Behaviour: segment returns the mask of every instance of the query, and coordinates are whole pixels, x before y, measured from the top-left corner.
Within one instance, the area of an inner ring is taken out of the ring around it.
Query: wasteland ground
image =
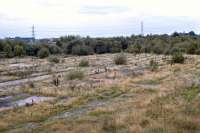
[[[193,56],[185,55],[186,59],[185,64],[177,64],[171,65],[169,62],[171,56],[144,54],[135,55],[131,54],[126,54],[128,62],[124,65],[115,65],[113,59],[117,54],[103,54],[99,55],[83,56],[79,57],[71,56],[67,57],[59,56],[60,63],[53,63],[46,59],[40,59],[28,57],[24,58],[6,59],[0,61],[0,132],[18,133],[29,132],[38,133],[36,132],[52,133],[110,133],[195,133],[200,132],[200,56]],[[71,80],[67,79],[67,75],[74,70],[82,71],[84,75],[82,79],[76,80]],[[158,62],[158,68],[152,71],[149,64],[151,60]],[[79,62],[84,59],[89,61],[89,66],[83,67],[79,67]],[[57,87],[52,81],[59,76],[60,83]]]

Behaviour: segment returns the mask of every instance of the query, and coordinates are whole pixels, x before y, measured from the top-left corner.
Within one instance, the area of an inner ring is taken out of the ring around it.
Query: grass
[[[193,100],[199,93],[200,95],[200,88],[196,86],[192,86],[190,87],[185,89],[182,93],[183,98],[187,101],[189,102]]]
[[[62,86],[58,88],[58,94],[52,95],[59,97],[54,101],[46,102],[27,107],[23,107],[12,110],[4,111],[0,111],[0,132],[29,132],[31,131],[23,126],[30,122],[38,123],[39,127],[34,128],[32,132],[65,132],[67,131],[73,133],[111,133],[113,132],[118,133],[123,132],[152,133],[169,133],[200,132],[200,118],[198,117],[200,114],[200,98],[199,96],[200,90],[198,86],[187,84],[189,83],[184,81],[191,81],[194,79],[198,79],[199,72],[195,69],[192,64],[188,65],[187,63],[184,64],[177,64],[173,66],[168,65],[164,66],[157,73],[146,71],[141,76],[129,79],[123,79],[119,81],[119,85],[114,87],[109,88],[105,87],[86,90],[78,90],[71,92],[70,89],[65,86],[69,81],[64,80]],[[80,108],[87,111],[80,116],[77,116],[54,120],[48,120],[49,117],[73,110],[79,109]],[[55,89],[49,84],[45,86],[37,83],[35,87],[30,89],[33,93],[38,91],[37,90],[40,86],[43,94],[48,94]],[[146,89],[134,88],[133,83],[138,83],[154,85],[159,84],[159,89]],[[88,109],[88,104],[98,102],[106,102],[106,104],[100,107],[92,107]],[[71,79],[75,80],[78,78],[73,78]],[[78,79],[75,83],[79,83]]]
[[[159,97],[152,101],[147,110],[145,114],[149,118],[155,120],[159,125],[159,123],[163,123],[159,129],[163,130],[164,129],[168,130],[166,131],[160,131],[163,132],[170,132],[173,128],[173,131],[178,132],[194,132],[199,131],[200,127],[200,124],[196,121],[199,121],[199,118],[195,118],[194,116],[199,114],[200,112],[199,112],[195,109],[198,108],[199,104],[200,104],[199,99],[195,99],[198,94],[199,94],[199,89],[196,87],[192,86],[188,88],[180,88],[169,94],[163,97]],[[152,130],[155,132],[154,130],[159,130],[154,128],[150,130]],[[191,103],[195,100],[194,104]]]
[[[27,107],[19,107],[19,108],[1,112],[0,115],[1,119],[0,120],[0,131],[6,131],[10,129],[14,128],[17,126],[22,125],[26,123],[33,122],[39,123],[44,122],[50,117],[61,113],[73,108],[79,107],[79,106],[87,103],[90,101],[92,101],[100,99],[102,99],[98,96],[102,94],[100,93],[106,92],[104,90],[100,91],[97,91],[94,93],[90,95],[79,96],[77,97],[72,98],[72,100],[65,99],[63,100],[67,103],[63,104],[59,104],[57,100],[51,102],[47,102],[41,103],[37,105],[37,104],[33,106]],[[112,92],[111,94],[107,95],[106,99],[107,98],[110,96],[111,99],[115,93]],[[108,88],[107,88],[108,90],[110,89]],[[111,90],[113,89],[112,87]]]
[[[98,108],[93,111],[89,112],[89,115],[98,117],[101,116],[105,116],[112,115],[115,111],[113,109],[105,108]]]
[[[155,78],[149,79],[145,79],[141,81],[139,81],[136,83],[143,84],[156,85],[160,84],[164,82],[163,80],[164,80],[170,75],[165,75],[167,76],[162,76]]]

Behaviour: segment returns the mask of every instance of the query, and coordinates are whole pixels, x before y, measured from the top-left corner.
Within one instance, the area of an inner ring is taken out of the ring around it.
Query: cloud
[[[124,6],[83,6],[81,7],[79,12],[82,14],[95,14],[99,15],[112,14],[126,12],[130,9],[129,8]]]
[[[6,36],[17,31],[26,32],[30,32],[31,25],[35,24],[36,28],[38,32],[38,36],[49,36],[54,33],[58,36],[63,35],[70,33],[74,33],[84,35],[111,35],[132,34],[130,33],[136,34],[140,32],[140,22],[144,20],[145,32],[150,33],[166,33],[171,32],[177,30],[185,30],[189,29],[199,31],[200,27],[200,13],[199,15],[200,7],[199,9],[200,1],[198,0],[137,0],[19,0],[0,0],[0,34],[3,34],[2,28],[6,34],[7,32]],[[64,33],[60,33],[59,29],[64,29]],[[49,30],[53,32],[50,32],[45,30]],[[22,28],[26,26],[28,28]],[[14,30],[8,30],[12,28]],[[178,17],[183,16],[180,18]],[[55,28],[56,30],[52,29]]]

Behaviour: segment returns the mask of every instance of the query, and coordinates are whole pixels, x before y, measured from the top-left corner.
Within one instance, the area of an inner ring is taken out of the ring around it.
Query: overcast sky
[[[136,34],[140,34],[140,22],[144,21],[144,31],[146,35],[152,33],[154,34],[171,33],[175,31],[182,32],[187,32],[192,30],[198,33],[200,32],[200,7],[199,9],[200,1],[198,0],[0,0],[0,38],[12,36],[22,36],[26,37],[31,36],[31,27],[34,23],[37,38],[48,37],[57,37],[71,34],[84,36],[88,35],[93,36],[116,36]]]

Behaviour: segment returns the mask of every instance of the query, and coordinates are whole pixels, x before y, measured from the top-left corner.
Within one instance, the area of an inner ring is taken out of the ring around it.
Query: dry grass
[[[30,129],[24,128],[24,124],[33,123],[41,125],[31,130],[34,132],[55,132],[84,133],[122,133],[126,132],[147,133],[153,133],[196,132],[200,132],[200,120],[199,115],[200,101],[198,83],[198,81],[200,75],[199,66],[196,62],[188,63],[187,60],[185,64],[165,65],[155,72],[148,70],[144,70],[144,74],[134,77],[116,77],[116,79],[107,80],[105,76],[94,76],[91,78],[98,78],[106,82],[103,82],[103,87],[93,88],[89,88],[87,87],[79,89],[76,86],[75,89],[71,89],[67,84],[86,83],[89,81],[89,75],[87,80],[74,82],[62,81],[62,85],[56,88],[52,86],[49,82],[37,83],[34,88],[26,87],[23,91],[30,94],[34,94],[58,97],[54,101],[42,103],[28,107],[22,107],[17,109],[1,112],[0,113],[0,127],[1,131],[16,132],[30,132]],[[109,102],[104,106],[100,107],[98,106],[90,109],[81,115],[68,118],[46,121],[51,116],[74,109],[79,107],[87,110],[86,104],[94,101],[103,102]],[[139,86],[134,87],[136,84],[155,85],[157,89],[147,88],[143,88]],[[118,66],[121,67],[131,67],[133,64],[128,55],[128,62],[132,63],[130,66]],[[109,80],[113,82],[112,87],[107,84]],[[94,62],[89,60],[94,56],[89,56],[88,59],[92,64]],[[108,59],[112,62],[114,55]],[[114,84],[117,80],[118,84]]]

